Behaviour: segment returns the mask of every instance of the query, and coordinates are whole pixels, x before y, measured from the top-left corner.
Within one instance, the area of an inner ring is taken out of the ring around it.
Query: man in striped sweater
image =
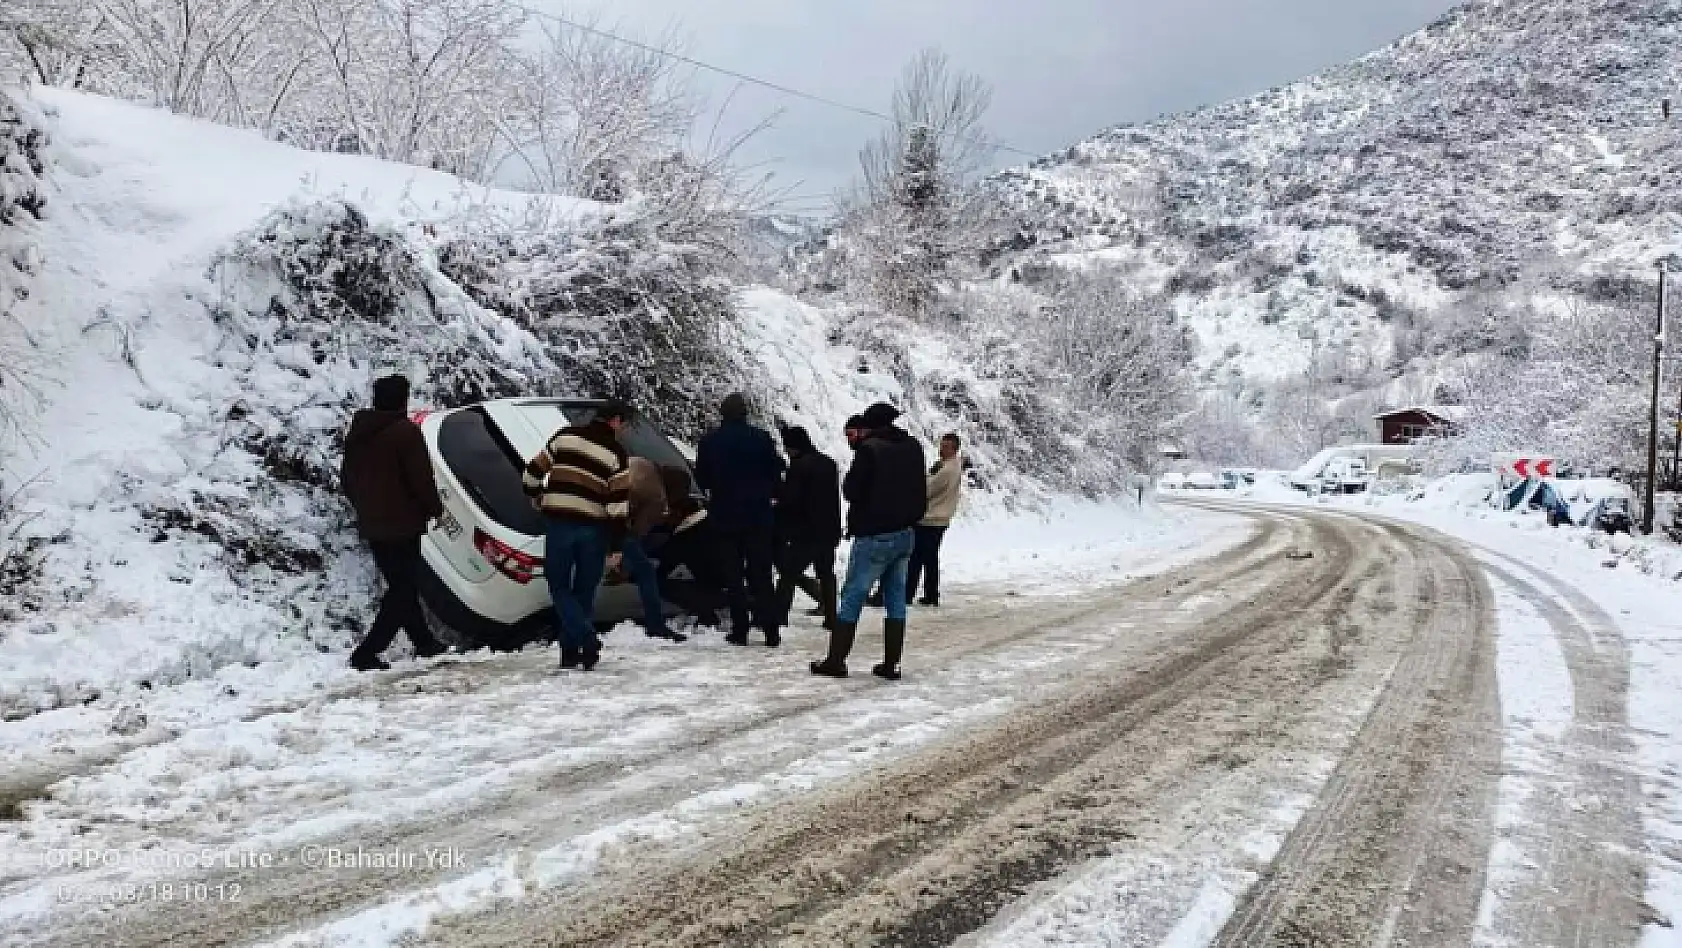
[[[545,570],[558,621],[562,668],[594,669],[601,649],[594,630],[595,599],[611,547],[622,537],[629,511],[630,479],[628,455],[618,438],[619,431],[632,419],[631,409],[621,401],[610,401],[599,408],[590,423],[560,429],[528,464],[524,476],[525,491],[547,518]]]

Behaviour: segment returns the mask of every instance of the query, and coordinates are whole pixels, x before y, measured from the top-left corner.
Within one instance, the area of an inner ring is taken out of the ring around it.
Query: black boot
[[[562,645],[560,667],[563,669],[570,669],[578,667],[580,660],[580,651],[575,648]]]
[[[816,675],[837,678],[845,678],[848,674],[846,662],[854,642],[856,631],[856,624],[837,621],[831,634],[828,655],[824,660],[811,663],[811,672]]]
[[[781,641],[780,629],[774,628],[768,628],[764,633],[766,646],[773,648],[780,647]]]
[[[389,669],[390,665],[377,656],[360,655],[353,653],[350,660],[350,666],[357,671],[380,671]]]
[[[873,667],[873,674],[888,680],[900,681],[901,675],[899,667],[902,656],[905,637],[906,621],[889,619],[884,623],[884,662]]]
[[[600,652],[600,645],[596,644],[585,648],[581,653],[579,657],[579,663],[583,670],[587,672],[593,670],[599,662]]]

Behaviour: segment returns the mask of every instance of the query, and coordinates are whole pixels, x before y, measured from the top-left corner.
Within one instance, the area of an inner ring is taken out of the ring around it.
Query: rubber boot
[[[831,633],[828,654],[824,660],[811,663],[811,672],[816,675],[837,678],[844,678],[848,676],[846,661],[852,648],[856,633],[856,624],[837,621]]]
[[[823,628],[829,631],[834,631],[837,622],[836,617],[838,593],[838,581],[834,575],[821,577],[819,581],[820,592],[819,605],[823,619]]]
[[[902,656],[906,629],[906,621],[889,619],[884,622],[884,662],[873,667],[873,673],[879,677],[889,680],[899,680],[901,676],[899,667]]]

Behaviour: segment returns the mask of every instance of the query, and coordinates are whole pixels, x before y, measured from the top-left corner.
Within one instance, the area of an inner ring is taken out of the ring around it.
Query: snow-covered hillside
[[[1034,247],[1016,258],[1017,276],[1032,281],[1035,263],[1110,260],[1132,271],[1141,284],[1167,292],[1200,334],[1203,383],[1209,387],[1302,376],[1316,357],[1320,379],[1376,385],[1412,369],[1427,380],[1442,358],[1501,348],[1509,315],[1491,294],[1527,282],[1543,300],[1615,301],[1649,296],[1655,260],[1681,247],[1682,200],[1672,185],[1682,157],[1682,117],[1664,122],[1660,102],[1682,87],[1682,3],[1671,0],[1476,0],[1420,32],[1344,67],[1246,100],[1110,131],[998,178],[1006,193],[1038,220]]]

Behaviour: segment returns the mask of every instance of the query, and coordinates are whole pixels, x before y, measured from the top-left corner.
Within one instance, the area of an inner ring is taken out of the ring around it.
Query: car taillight
[[[525,586],[542,573],[543,559],[520,551],[476,528],[473,537],[475,549],[496,569],[511,580]]]

